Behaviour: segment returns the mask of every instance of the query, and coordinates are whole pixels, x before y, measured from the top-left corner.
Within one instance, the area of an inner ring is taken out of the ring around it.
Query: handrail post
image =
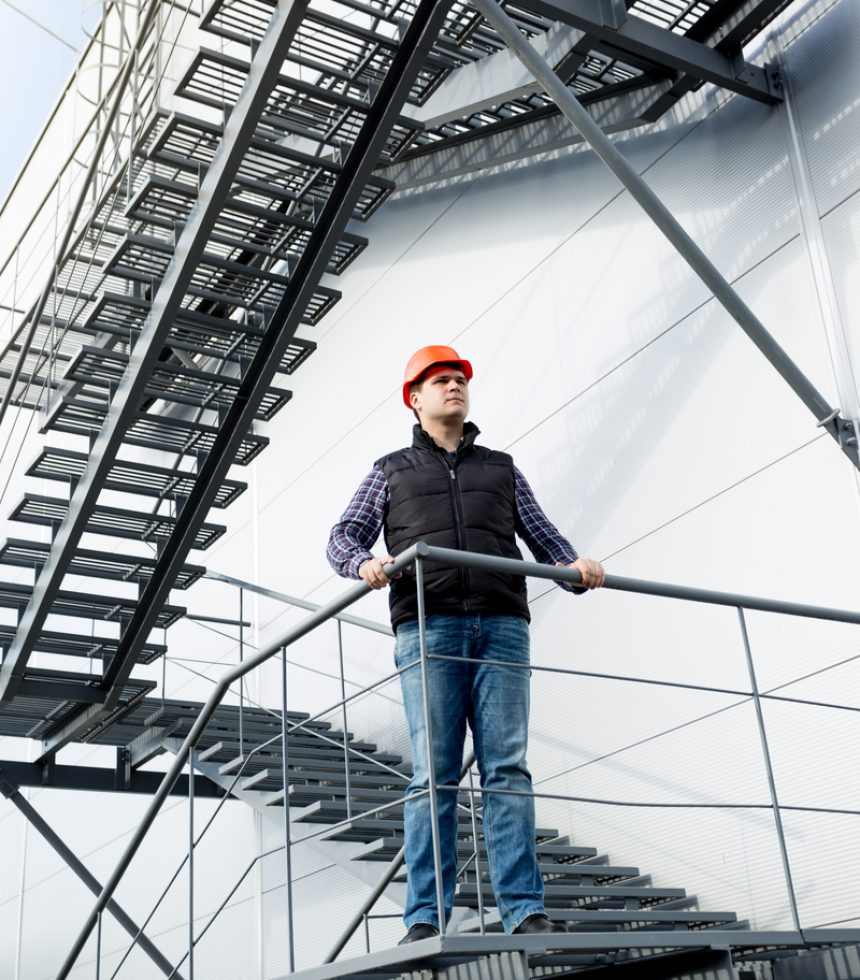
[[[244,757],[244,733],[243,724],[244,718],[243,714],[244,704],[244,674],[239,677],[239,756]],[[243,624],[244,618],[243,614],[244,608],[244,589],[240,586],[239,591],[239,661],[240,665],[244,659],[244,629]]]
[[[342,625],[341,620],[336,620],[338,647],[341,694],[342,702],[341,706],[342,710],[343,739],[345,774],[346,811],[348,820],[352,818],[350,759],[348,740],[348,727],[343,648]]]
[[[479,845],[475,805],[474,781],[471,764],[468,771],[469,783],[470,812],[474,846],[475,872],[476,880],[478,910],[481,936],[485,934],[485,916],[482,892],[482,870],[479,852]]]
[[[767,776],[784,875],[786,883],[789,903],[794,927],[798,933],[802,933],[800,920],[780,809],[760,698],[743,607],[738,606],[737,610],[755,708],[762,750]]]
[[[285,860],[287,926],[289,965],[289,973],[295,972],[295,952],[291,862],[291,834],[289,804],[289,751],[287,729],[287,666],[286,645],[281,650],[282,694],[282,763],[284,842]]]
[[[440,934],[444,934],[446,925],[444,891],[439,833],[439,815],[435,761],[433,751],[430,690],[429,685],[429,668],[426,639],[423,567],[423,559],[417,555],[415,563],[418,610],[419,646],[425,731],[431,823],[431,830],[436,890],[437,910]]]
[[[99,911],[97,922],[96,951],[95,964],[96,962],[95,976],[95,980],[100,980],[101,955],[102,937],[102,917],[103,913]]]
[[[194,837],[194,752],[195,746],[192,747],[188,760],[188,798],[189,804],[188,835],[188,980],[194,980],[194,884],[195,880],[194,853],[195,842]]]

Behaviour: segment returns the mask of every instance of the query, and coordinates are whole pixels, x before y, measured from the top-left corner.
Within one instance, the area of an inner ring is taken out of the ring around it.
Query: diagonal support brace
[[[98,896],[103,887],[21,793],[19,788],[0,767],[0,791],[22,814],[94,895]],[[182,980],[180,975],[169,961],[125,912],[114,900],[110,900],[106,907],[117,921],[166,976]]]
[[[839,409],[834,409],[767,330],[749,307],[620,152],[593,121],[586,110],[524,36],[495,0],[470,0],[471,5],[478,10],[518,56],[542,85],[558,107],[625,187],[722,305],[787,382],[813,414],[818,425],[828,431],[855,467],[860,468],[860,456],[852,422],[841,417]]]

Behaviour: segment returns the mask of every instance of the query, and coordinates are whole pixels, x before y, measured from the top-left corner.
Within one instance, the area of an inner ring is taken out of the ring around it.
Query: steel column
[[[54,850],[92,893],[97,896],[103,888],[98,881],[31,804],[20,792],[19,787],[12,782],[0,766],[0,791],[17,809]],[[175,976],[178,980],[182,980],[181,976],[173,971],[173,966],[119,905],[111,899],[105,906],[124,930],[137,941],[141,948],[167,977]]]
[[[246,84],[224,128],[224,137],[203,180],[195,207],[181,233],[172,260],[152,302],[151,311],[130,356],[128,366],[119,385],[102,428],[94,444],[85,471],[74,489],[67,514],[57,533],[48,559],[37,578],[32,597],[0,671],[0,704],[14,697],[28,660],[127,429],[138,410],[153,368],[156,364],[224,200],[254,134],[256,126],[303,15],[308,0],[279,0],[270,25],[252,62]],[[122,645],[111,666],[115,674],[122,659]],[[112,691],[105,707],[116,701],[119,691]],[[99,709],[89,709],[84,715],[89,722]],[[172,579],[166,583],[165,593],[172,584]]]
[[[510,18],[494,0],[469,0],[526,64],[559,108],[616,176],[731,316],[778,371],[813,414],[818,425],[826,429],[855,466],[860,468],[860,458],[851,423],[845,421],[792,360],[641,177],[594,122],[572,93],[520,32]]]

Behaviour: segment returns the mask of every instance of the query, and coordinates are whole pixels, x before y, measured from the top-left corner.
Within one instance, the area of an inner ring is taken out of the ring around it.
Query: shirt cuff
[[[349,560],[348,567],[349,577],[356,579],[361,579],[359,571],[360,566],[366,561],[374,557],[373,552],[367,551],[365,552],[360,552],[352,556]]]

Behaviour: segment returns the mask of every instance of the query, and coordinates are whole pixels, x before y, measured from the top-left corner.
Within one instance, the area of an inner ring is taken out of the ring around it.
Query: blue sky
[[[0,156],[0,200],[4,199],[9,189],[61,91],[74,69],[79,53],[86,41],[81,22],[92,26],[100,16],[101,4],[92,0],[0,0],[0,93],[0,130],[3,134]],[[36,20],[63,41],[56,38],[27,19],[21,12]]]

